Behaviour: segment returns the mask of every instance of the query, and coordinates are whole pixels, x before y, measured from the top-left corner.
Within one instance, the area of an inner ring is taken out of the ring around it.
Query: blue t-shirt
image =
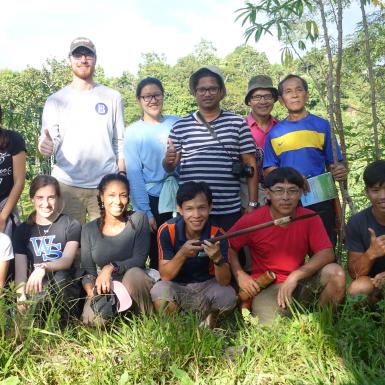
[[[185,223],[182,216],[178,216],[163,224],[159,229],[158,233],[159,259],[171,260],[187,240],[185,233]],[[215,274],[213,262],[201,251],[194,257],[188,257],[173,281],[180,283],[190,283],[203,282],[212,278]],[[201,234],[200,240],[208,239],[212,237],[221,235],[225,232],[218,227],[214,226],[207,222]],[[220,243],[221,254],[226,262],[228,261],[228,241],[223,239]]]
[[[167,141],[170,130],[172,126],[179,118],[175,116],[164,115],[162,121],[158,124],[153,124],[139,120],[127,127],[124,138],[124,154],[127,176],[130,183],[131,202],[135,211],[142,211],[146,213],[149,219],[153,217],[150,207],[148,195],[159,197],[163,185],[163,181],[168,175],[163,168],[162,163],[167,147]]]
[[[278,123],[272,129],[267,137],[264,150],[264,158],[263,167],[293,167],[299,172],[307,178],[316,176],[325,172],[326,166],[334,163],[333,157],[331,135],[331,130],[329,122],[322,118],[309,113],[305,118],[295,121],[289,121],[286,119]],[[337,155],[340,162],[343,158],[338,143],[337,144]]]

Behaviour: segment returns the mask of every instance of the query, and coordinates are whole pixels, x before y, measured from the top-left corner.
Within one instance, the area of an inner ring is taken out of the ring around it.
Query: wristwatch
[[[223,265],[225,262],[224,258],[221,256],[221,258],[219,260],[215,261],[213,261],[214,265],[219,266],[219,267]]]
[[[257,201],[249,201],[248,206],[251,207],[256,208],[260,207],[260,203]]]
[[[110,264],[113,268],[112,273],[118,273],[119,270],[119,266],[114,262],[110,262]]]

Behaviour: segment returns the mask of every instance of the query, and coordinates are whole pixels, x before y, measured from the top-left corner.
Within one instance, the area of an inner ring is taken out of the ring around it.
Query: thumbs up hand
[[[164,166],[166,170],[171,170],[175,169],[177,162],[177,153],[175,149],[174,145],[171,139],[169,137],[168,139],[168,148],[166,152],[164,162]]]
[[[54,143],[51,137],[48,129],[44,129],[44,133],[40,138],[38,145],[39,150],[42,155],[49,156],[53,154],[54,150]]]
[[[384,256],[385,256],[385,235],[380,235],[382,236],[377,237],[374,230],[372,228],[368,228],[368,230],[370,234],[370,239],[371,241],[370,246],[367,252],[371,260],[372,259],[378,258]]]

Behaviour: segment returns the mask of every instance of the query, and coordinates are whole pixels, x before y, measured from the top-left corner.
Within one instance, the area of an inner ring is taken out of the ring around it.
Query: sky
[[[203,39],[210,41],[217,50],[217,54],[222,57],[230,53],[238,46],[244,43],[243,30],[240,22],[235,23],[235,11],[244,6],[244,0],[84,0],[10,0],[2,9],[2,16],[0,26],[0,69],[22,70],[28,66],[40,68],[48,58],[64,59],[68,54],[70,43],[75,37],[84,36],[90,38],[96,46],[98,58],[98,64],[102,66],[108,76],[120,76],[124,70],[136,74],[139,65],[142,61],[142,53],[154,52],[165,55],[168,63],[173,64],[180,58],[192,52],[197,44]],[[280,45],[274,37],[267,35],[257,44],[250,44],[259,51],[265,52],[270,62],[275,63],[280,61]],[[344,17],[348,22],[347,28],[352,29],[359,16],[357,10],[352,10]]]

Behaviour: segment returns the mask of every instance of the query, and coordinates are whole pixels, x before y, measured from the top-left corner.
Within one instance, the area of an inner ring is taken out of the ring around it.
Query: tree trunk
[[[372,120],[374,139],[375,150],[374,152],[375,158],[377,161],[380,157],[380,154],[378,136],[378,122],[376,104],[375,81],[374,82],[373,65],[370,50],[369,32],[368,28],[367,19],[365,11],[365,0],[360,0],[360,5],[362,16],[362,20],[365,38],[365,49],[369,80],[370,86],[371,106],[372,116]]]
[[[325,8],[324,5],[323,0],[317,0],[320,10],[324,37],[328,60],[327,94],[328,106],[327,106],[330,123],[332,130],[331,135],[334,163],[338,163],[337,142],[334,132],[336,126],[339,134],[343,138],[342,142],[345,149],[345,157],[346,155],[346,148],[343,129],[342,118],[340,107],[340,84],[341,78],[340,73],[341,69],[342,43],[342,5],[340,0],[337,1],[338,11],[338,16],[336,21],[338,32],[337,69],[336,67],[336,85],[334,88],[334,67],[332,51],[328,31]],[[339,186],[343,202],[341,216],[339,223],[339,252],[342,248],[342,241],[344,237],[345,213],[346,202],[348,203],[353,213],[354,211],[354,206],[347,190],[347,183],[339,182]],[[337,115],[340,123],[339,128],[336,124],[335,117]],[[335,96],[338,91],[338,97]]]

